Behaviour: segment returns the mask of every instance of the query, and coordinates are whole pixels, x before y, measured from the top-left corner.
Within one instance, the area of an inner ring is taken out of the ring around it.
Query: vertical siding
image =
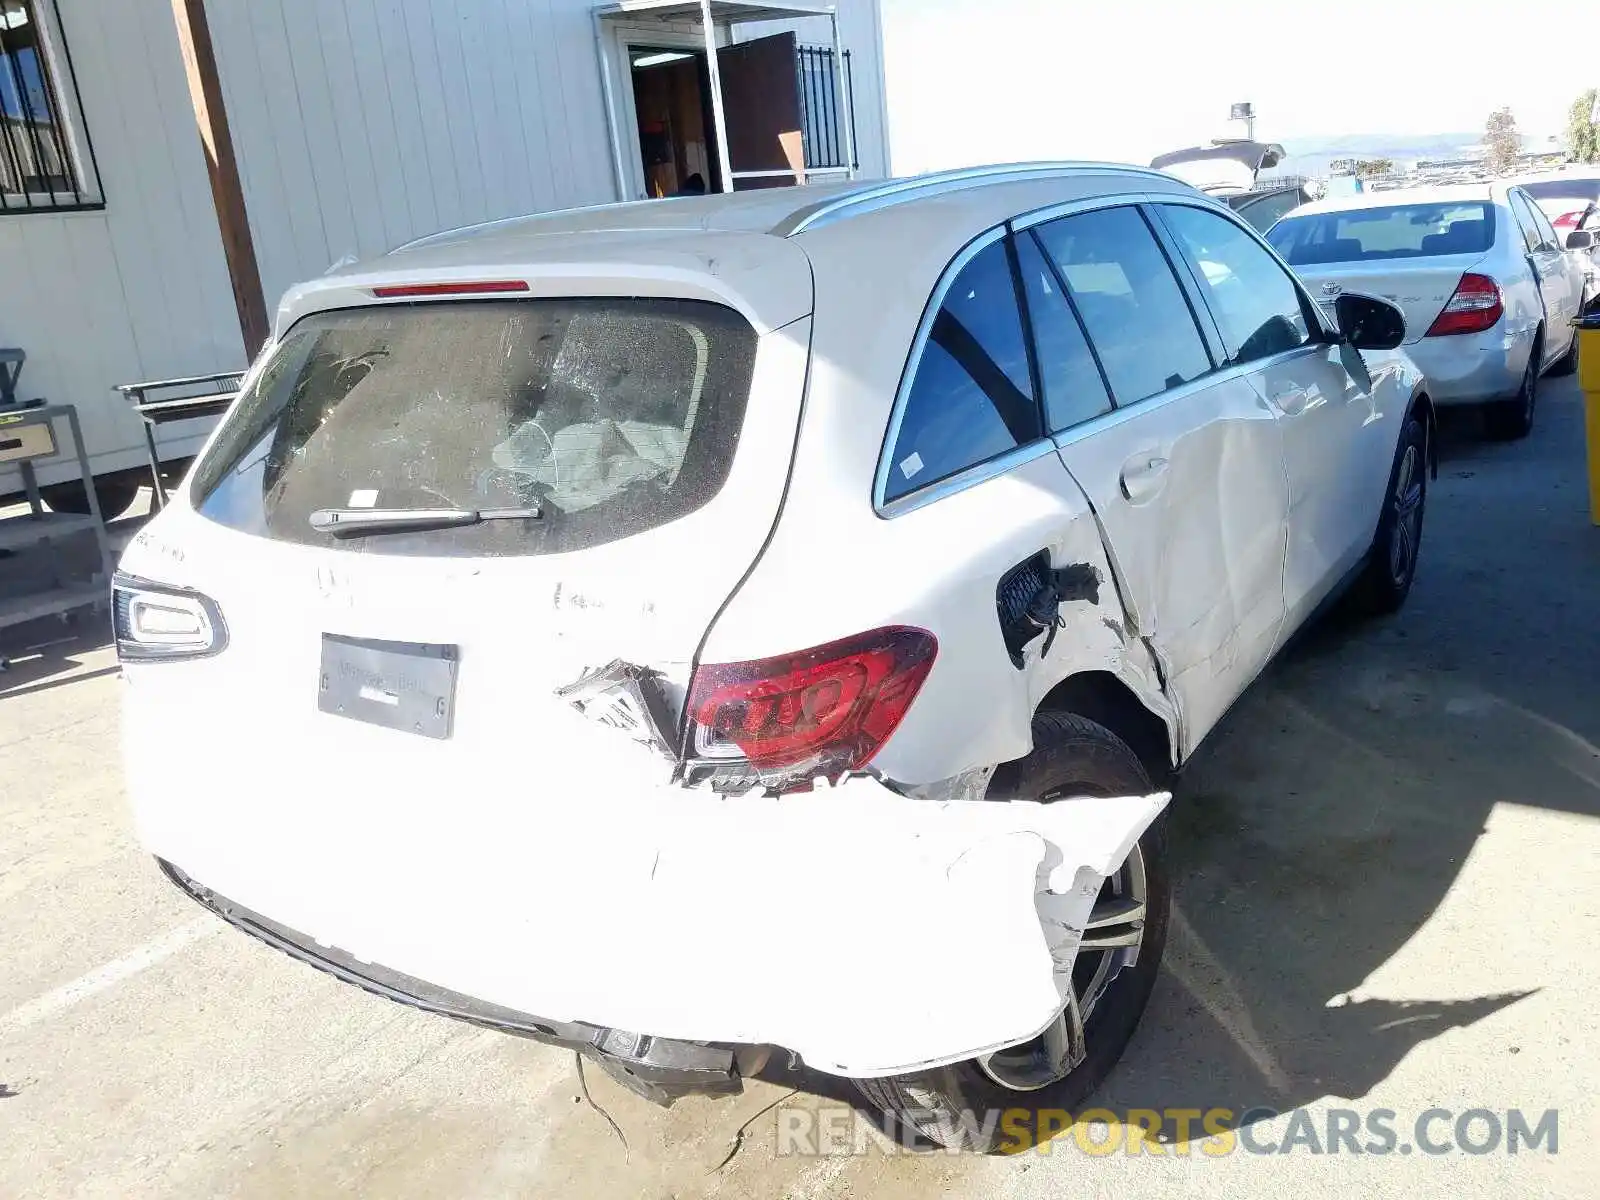
[[[84,119],[94,140],[107,207],[100,213],[0,215],[0,344],[20,346],[29,354],[22,381],[23,393],[76,404],[102,470],[143,462],[141,428],[111,387],[139,379],[239,368],[245,358],[168,0],[61,0],[61,14],[83,99]],[[15,470],[0,468],[0,492],[17,487]],[[169,426],[168,439],[181,442],[189,430]],[[65,472],[45,468],[46,481]]]
[[[591,10],[595,0],[207,0],[208,15],[268,306],[287,288],[347,256],[368,257],[439,229],[531,212],[617,199]],[[245,357],[168,0],[60,0],[107,199],[104,213],[0,217],[0,343],[28,349],[25,391],[79,403],[107,470],[142,461],[141,429],[109,389],[130,380],[240,368]],[[839,0],[845,44],[853,51],[859,156],[868,175],[885,173],[876,0]],[[806,40],[827,41],[825,21],[800,26]],[[14,475],[0,471],[0,492],[14,485]]]

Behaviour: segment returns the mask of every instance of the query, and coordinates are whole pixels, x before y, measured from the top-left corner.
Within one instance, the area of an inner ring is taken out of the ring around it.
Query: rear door
[[[1091,346],[1098,377],[1061,385],[1063,399],[1048,403],[1060,456],[1089,498],[1101,522],[1129,616],[1158,653],[1183,711],[1187,747],[1197,743],[1270,658],[1283,618],[1282,575],[1290,503],[1277,418],[1240,371],[1218,370],[1208,313],[1196,310],[1144,210],[1132,204],[1092,209],[1039,223],[1018,236],[1031,307],[1064,306]],[[1099,415],[1102,387],[1116,407]]]
[[[1553,229],[1540,211],[1520,189],[1510,189],[1507,196],[1521,233],[1528,263],[1537,284],[1545,314],[1544,360],[1548,363],[1566,351],[1568,340],[1567,323],[1577,315],[1581,285],[1570,259],[1556,240]]]
[[[803,181],[804,161],[802,142],[803,119],[799,83],[796,34],[786,33],[726,47],[718,51],[730,164],[737,190],[787,186]]]
[[[1216,316],[1230,365],[1250,368],[1252,383],[1280,418],[1292,505],[1285,568],[1286,637],[1370,547],[1375,528],[1377,505],[1389,469],[1395,422],[1379,412],[1370,377],[1357,360],[1354,375],[1345,364],[1354,352],[1327,343],[1313,306],[1290,274],[1260,242],[1223,214],[1194,205],[1171,203],[1157,206]]]

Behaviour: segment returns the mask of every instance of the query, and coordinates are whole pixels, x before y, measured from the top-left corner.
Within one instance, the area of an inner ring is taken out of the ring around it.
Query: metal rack
[[[40,568],[41,588],[16,594],[0,593],[0,629],[85,607],[108,605],[113,556],[94,485],[78,417],[74,405],[17,400],[16,388],[26,354],[20,350],[0,349],[0,463],[18,463],[30,511],[0,521],[0,573],[11,575],[14,563],[50,548],[51,544],[92,532],[98,548],[100,571],[86,581],[71,582],[62,578],[56,563]],[[34,460],[54,457],[60,453],[56,435],[56,420],[66,422],[90,506],[90,514],[53,513],[45,510],[33,465]]]

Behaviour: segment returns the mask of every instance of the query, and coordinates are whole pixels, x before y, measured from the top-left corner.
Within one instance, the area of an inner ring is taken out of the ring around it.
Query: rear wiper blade
[[[308,522],[315,531],[338,537],[362,536],[381,533],[464,527],[498,520],[537,520],[543,517],[542,508],[535,507],[492,509],[467,509],[463,508],[415,509],[343,508],[314,510]]]

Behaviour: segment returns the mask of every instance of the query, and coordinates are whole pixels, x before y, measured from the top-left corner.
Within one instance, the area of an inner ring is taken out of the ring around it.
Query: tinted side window
[[[1537,251],[1540,247],[1541,239],[1528,205],[1519,192],[1509,193],[1508,201],[1523,235],[1526,248],[1530,252]]]
[[[1217,214],[1189,206],[1163,205],[1160,210],[1182,248],[1195,264],[1211,306],[1218,320],[1232,362],[1246,363],[1300,347],[1309,341],[1308,327],[1298,288],[1272,256],[1235,224]]]
[[[1565,248],[1563,242],[1557,234],[1544,211],[1535,203],[1530,200],[1528,204],[1528,208],[1538,230],[1543,248],[1558,250]]]
[[[1037,352],[1047,424],[1052,432],[1061,431],[1111,410],[1112,405],[1098,366],[1079,323],[1054,272],[1033,236],[1027,232],[1017,238],[1016,250]]]
[[[1108,377],[1117,404],[1133,403],[1200,377],[1212,367],[1196,322],[1165,255],[1141,214],[1133,207],[1118,207],[1061,218],[1038,227],[1037,234],[1065,282]]]
[[[1042,436],[1031,381],[1027,349],[1007,244],[1002,239],[983,249],[964,267],[947,292],[919,358],[891,456],[884,498],[891,501]]]

